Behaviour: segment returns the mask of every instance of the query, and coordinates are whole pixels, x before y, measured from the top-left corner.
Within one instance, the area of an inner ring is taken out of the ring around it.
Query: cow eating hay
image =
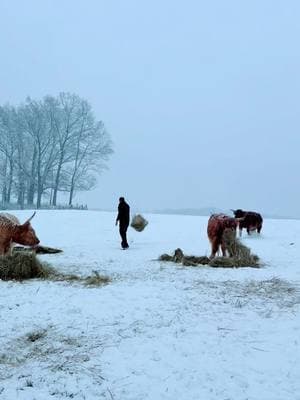
[[[171,262],[180,263],[185,266],[197,266],[206,265],[212,267],[235,268],[242,267],[246,267],[259,268],[260,266],[259,257],[256,255],[251,253],[250,249],[241,243],[235,236],[235,232],[231,230],[225,230],[223,234],[223,239],[225,244],[228,251],[231,256],[229,257],[218,257],[211,259],[205,256],[189,256],[185,255],[181,249],[176,249],[173,255],[164,254],[159,257],[159,261],[167,261]]]
[[[21,244],[27,246],[37,246],[40,242],[36,235],[34,230],[31,225],[30,222],[36,213],[34,212],[32,216],[24,223],[20,225],[18,218],[11,214],[7,213],[0,213],[0,255],[10,254],[11,252],[13,243]]]

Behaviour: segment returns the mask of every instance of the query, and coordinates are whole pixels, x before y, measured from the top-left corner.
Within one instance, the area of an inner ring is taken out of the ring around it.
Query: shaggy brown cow
[[[232,210],[234,214],[234,216],[240,220],[239,225],[239,236],[243,235],[242,234],[242,230],[244,227],[247,231],[248,235],[250,235],[250,232],[257,230],[257,233],[260,233],[262,228],[263,220],[262,216],[258,213],[250,211],[244,211],[240,209],[236,209],[238,210]]]
[[[36,235],[35,232],[30,223],[31,219],[34,217],[35,213],[24,223],[20,224],[19,220],[13,215],[6,213],[0,213],[0,255],[4,255],[10,253],[12,248],[12,244],[16,243],[29,246],[35,246],[39,244],[39,240]]]
[[[223,236],[225,230],[229,229],[235,232],[238,224],[238,221],[234,218],[228,216],[224,214],[214,214],[210,216],[208,221],[207,232],[209,240],[211,244],[211,253],[210,258],[214,258],[219,249],[220,245],[222,252],[223,256],[226,256],[226,247],[225,242]]]

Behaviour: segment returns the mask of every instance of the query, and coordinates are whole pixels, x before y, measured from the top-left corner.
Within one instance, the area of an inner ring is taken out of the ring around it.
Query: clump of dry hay
[[[260,261],[258,255],[252,254],[250,249],[246,246],[236,237],[236,233],[229,229],[224,231],[223,235],[223,239],[225,243],[226,248],[230,256],[229,258],[223,257],[219,257],[215,258],[210,261],[210,265],[214,267],[224,266],[225,267],[260,267]]]
[[[64,274],[59,272],[47,264],[40,261],[36,256],[34,252],[17,252],[10,255],[0,256],[0,280],[4,280],[6,281],[11,280],[22,281],[32,279],[45,279],[59,282],[63,281],[70,282],[76,282],[81,283],[87,286],[96,287],[108,284],[111,280],[109,277],[100,275],[97,271],[93,271],[93,276],[82,277],[72,274]]]
[[[84,283],[86,286],[95,287],[101,286],[109,283],[111,280],[109,277],[105,276],[99,274],[98,271],[93,271],[93,275],[85,278]]]
[[[131,227],[135,229],[135,230],[139,232],[143,231],[148,224],[148,222],[142,215],[138,214],[132,218]]]
[[[0,256],[0,280],[16,280],[20,281],[28,279],[38,278],[47,279],[53,273],[53,269],[46,264],[41,263],[33,252],[20,253],[16,252],[11,255]]]
[[[205,256],[190,256],[184,255],[183,251],[179,248],[175,250],[173,255],[164,254],[159,257],[159,261],[168,261],[178,263],[180,263],[185,266],[192,266],[207,265],[211,267],[236,268],[241,267],[251,267],[256,268],[260,267],[260,261],[258,256],[251,253],[251,250],[247,246],[243,245],[232,230],[225,230],[223,238],[225,242],[230,257],[218,257],[211,259]]]
[[[209,264],[210,259],[208,257],[204,256],[198,256],[200,257],[194,256],[190,256],[184,255],[183,251],[179,248],[178,248],[174,251],[173,255],[164,254],[159,257],[159,261],[168,261],[182,264],[185,266],[192,266],[205,265]]]

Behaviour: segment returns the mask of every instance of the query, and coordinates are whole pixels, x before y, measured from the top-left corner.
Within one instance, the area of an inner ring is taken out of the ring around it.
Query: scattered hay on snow
[[[105,284],[107,284],[111,281],[109,277],[105,276],[99,274],[98,271],[93,271],[93,273],[94,275],[86,277],[84,281],[84,283],[86,286],[95,287],[101,286]]]
[[[72,274],[64,274],[59,272],[47,264],[40,261],[36,256],[34,252],[17,252],[10,255],[0,256],[0,280],[4,280],[6,281],[11,280],[22,281],[32,279],[36,279],[34,278],[60,282],[61,281],[82,283],[87,286],[96,287],[108,284],[111,280],[109,277],[101,275],[97,271],[93,271],[93,276],[82,277]]]
[[[168,261],[177,263],[181,263],[185,266],[197,266],[201,264],[203,265],[207,265],[210,261],[208,257],[204,256],[198,256],[200,257],[194,256],[189,256],[185,255],[181,249],[177,248],[174,252],[174,254],[172,255],[164,254],[159,257],[159,261]]]
[[[169,261],[177,263],[181,263],[185,266],[192,266],[207,265],[211,267],[232,268],[247,267],[251,267],[256,268],[260,267],[259,257],[256,255],[251,253],[251,250],[240,242],[235,236],[234,232],[228,230],[224,232],[224,238],[230,257],[218,257],[211,259],[205,256],[190,256],[184,255],[183,251],[179,248],[175,250],[173,255],[164,254],[159,257],[159,261]]]
[[[40,339],[44,338],[47,334],[47,330],[43,329],[42,330],[38,330],[34,331],[31,332],[26,335],[26,339],[30,342],[35,342]]]
[[[262,297],[270,299],[275,299],[279,297],[286,299],[291,295],[295,295],[298,296],[298,303],[300,302],[299,293],[300,295],[299,285],[292,284],[289,282],[280,278],[274,277],[267,280],[261,281],[257,281],[251,280],[244,286],[243,291],[243,296],[255,295],[259,295]]]
[[[135,230],[139,232],[143,231],[148,224],[148,222],[142,215],[138,214],[132,218],[131,227],[135,229]]]

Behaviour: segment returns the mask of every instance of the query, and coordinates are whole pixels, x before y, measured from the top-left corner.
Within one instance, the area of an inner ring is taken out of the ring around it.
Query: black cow
[[[238,210],[232,210],[234,214],[235,218],[239,219],[239,234],[241,237],[242,233],[242,229],[245,227],[249,236],[251,231],[257,231],[257,233],[260,233],[262,228],[263,220],[262,216],[258,213],[251,211],[244,211],[240,209],[236,209]]]

